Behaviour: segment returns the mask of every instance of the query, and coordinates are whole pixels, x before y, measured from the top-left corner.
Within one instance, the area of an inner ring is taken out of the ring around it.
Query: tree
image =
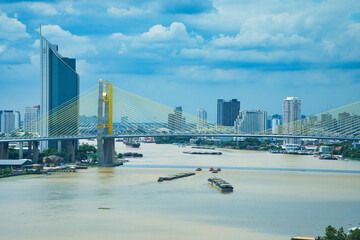
[[[325,236],[323,237],[318,237],[318,240],[346,240],[348,239],[346,233],[344,233],[344,231],[342,227],[338,230],[330,225],[325,229]]]
[[[11,146],[8,150],[8,155],[9,159],[18,159],[19,157],[19,150],[17,150],[13,147],[15,146]]]

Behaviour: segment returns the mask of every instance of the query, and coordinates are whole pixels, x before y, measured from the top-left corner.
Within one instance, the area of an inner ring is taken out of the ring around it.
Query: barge
[[[168,176],[169,177],[159,177],[158,182],[168,181],[181,178],[191,176],[196,174],[192,172],[187,172],[189,173],[180,173]]]
[[[222,179],[214,177],[212,177],[208,179],[208,183],[212,186],[218,190],[223,193],[228,192],[233,192],[233,186],[231,185],[227,182]]]
[[[191,154],[206,155],[222,155],[222,152],[195,152],[185,151],[183,153],[187,154]]]

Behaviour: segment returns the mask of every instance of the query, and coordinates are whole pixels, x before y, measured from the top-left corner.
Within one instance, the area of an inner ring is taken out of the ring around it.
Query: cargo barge
[[[188,154],[192,154],[207,155],[222,155],[222,152],[195,152],[185,151],[183,153]]]
[[[223,193],[228,192],[233,192],[233,186],[231,185],[227,182],[219,178],[213,177],[208,179],[208,183],[212,186],[218,190]]]
[[[181,178],[191,176],[196,174],[192,172],[188,172],[190,173],[180,173],[168,176],[169,177],[159,177],[158,182],[168,181]]]

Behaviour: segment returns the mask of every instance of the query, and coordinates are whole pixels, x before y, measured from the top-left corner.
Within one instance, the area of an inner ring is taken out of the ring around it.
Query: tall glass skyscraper
[[[41,105],[40,109],[41,113],[40,126],[40,135],[43,137],[76,135],[78,130],[78,126],[79,106],[76,100],[79,95],[79,76],[76,71],[76,60],[74,59],[61,56],[58,52],[58,46],[51,43],[40,34],[41,50],[40,67],[41,65]],[[41,142],[41,150],[51,147],[56,148],[56,142],[52,142]]]
[[[234,126],[234,123],[236,119],[239,114],[240,108],[240,103],[237,99],[233,99],[230,101],[225,101],[222,99],[218,99],[217,102],[217,123],[218,125],[229,126]]]

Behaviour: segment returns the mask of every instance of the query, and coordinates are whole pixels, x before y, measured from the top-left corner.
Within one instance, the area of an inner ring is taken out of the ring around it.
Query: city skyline
[[[41,94],[38,87],[40,77],[39,68],[39,25],[42,24],[43,35],[53,42],[61,45],[60,54],[78,59],[78,70],[81,77],[81,92],[95,85],[99,78],[108,79],[122,88],[153,100],[173,107],[181,105],[185,111],[195,115],[200,105],[208,110],[208,119],[216,120],[216,99],[222,98],[226,99],[237,98],[242,102],[242,109],[264,109],[270,114],[281,113],[281,100],[289,95],[303,98],[303,110],[306,115],[312,115],[355,102],[359,88],[359,48],[356,44],[360,35],[359,3],[355,1],[336,2],[330,1],[312,1],[305,3],[290,1],[280,4],[276,1],[271,2],[203,1],[199,2],[179,1],[126,1],[120,2],[108,1],[104,4],[91,1],[86,3],[81,1],[33,2],[2,1],[0,5],[0,28],[1,32],[0,51],[1,94],[0,109],[16,109],[24,113],[25,107],[39,104],[36,96]],[[16,95],[16,102],[10,99]]]

